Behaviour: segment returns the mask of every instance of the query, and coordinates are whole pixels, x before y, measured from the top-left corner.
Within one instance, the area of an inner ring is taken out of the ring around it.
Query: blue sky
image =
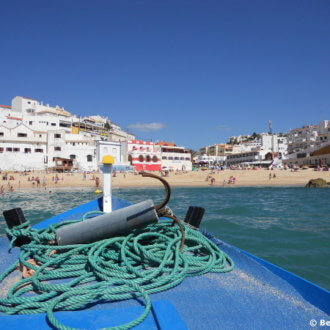
[[[27,96],[55,105],[59,105],[76,114],[84,115],[95,114],[105,115],[124,128],[129,127],[139,138],[174,141],[180,145],[196,149],[209,144],[225,142],[228,136],[266,131],[269,118],[273,121],[273,130],[278,132],[330,118],[330,0],[270,0],[164,1],[151,0],[91,1],[58,0],[48,1],[10,1],[1,2],[0,39],[0,104],[8,104],[15,95]]]

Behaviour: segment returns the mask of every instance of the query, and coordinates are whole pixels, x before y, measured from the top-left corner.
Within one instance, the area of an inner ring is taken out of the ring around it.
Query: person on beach
[[[0,195],[3,195],[5,193],[3,184],[0,188]]]
[[[271,180],[272,176],[270,172],[269,176],[269,180]]]
[[[212,185],[215,185],[215,179],[213,176],[210,181],[211,186]]]
[[[274,172],[273,177],[274,178],[276,178],[276,174]]]
[[[96,177],[95,179],[95,183],[96,187],[99,187],[100,180],[99,177]]]

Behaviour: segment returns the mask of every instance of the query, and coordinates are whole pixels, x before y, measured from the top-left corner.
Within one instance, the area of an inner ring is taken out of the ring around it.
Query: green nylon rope
[[[0,298],[0,312],[8,314],[29,314],[46,312],[48,320],[55,328],[65,330],[74,329],[59,322],[54,315],[54,311],[72,311],[86,307],[90,303],[125,300],[142,296],[145,302],[145,308],[142,314],[136,319],[123,325],[117,326],[110,329],[129,329],[139,324],[146,318],[152,307],[149,294],[160,292],[171,288],[182,282],[185,277],[202,275],[208,272],[227,272],[233,269],[234,263],[230,257],[219,249],[215,244],[199,232],[182,223],[185,233],[185,246],[180,252],[181,233],[177,225],[172,226],[172,221],[162,220],[154,224],[141,229],[135,229],[125,236],[115,237],[88,244],[61,246],[54,245],[49,243],[55,240],[55,233],[57,228],[74,222],[82,221],[101,212],[87,212],[80,220],[75,220],[54,224],[45,229],[39,230],[31,229],[29,221],[6,232],[12,237],[11,246],[20,235],[28,236],[32,242],[21,246],[19,260],[11,266],[0,275],[0,283],[21,264],[35,271],[32,277],[21,280],[10,288],[5,298]],[[37,266],[32,265],[26,261],[32,258],[37,262]]]

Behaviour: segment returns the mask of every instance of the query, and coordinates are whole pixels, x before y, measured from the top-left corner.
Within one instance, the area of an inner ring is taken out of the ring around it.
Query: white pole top
[[[103,212],[109,213],[112,212],[112,184],[111,179],[112,181],[112,166],[114,162],[114,157],[110,156],[105,156],[102,158],[103,168],[103,173],[104,177],[103,184]]]

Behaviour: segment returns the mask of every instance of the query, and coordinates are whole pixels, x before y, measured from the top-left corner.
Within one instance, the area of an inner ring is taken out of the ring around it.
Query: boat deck
[[[228,273],[210,273],[197,277],[186,278],[179,286],[166,291],[151,295],[154,310],[143,323],[138,326],[139,329],[185,329],[210,329],[214,328],[231,329],[304,329],[310,328],[310,320],[315,319],[318,325],[321,319],[329,321],[330,305],[330,293],[323,289],[303,279],[280,268],[214,238],[210,238],[235,261],[235,269]],[[57,317],[67,325],[72,326],[91,329],[118,325],[132,320],[142,312],[143,308],[136,300],[131,300],[112,303],[96,304],[87,310],[71,312],[57,312]],[[50,327],[46,322],[45,314],[8,316],[1,314],[0,321],[4,328],[11,329],[18,327],[22,329]],[[87,211],[99,209],[101,200],[96,200],[47,220],[34,227],[41,228],[55,222],[78,218]],[[17,259],[18,249],[14,249],[8,254],[8,239],[3,235],[0,239],[0,268],[1,272]],[[4,295],[12,283],[16,282],[20,275],[17,270],[8,281],[0,286],[0,296]],[[123,207],[129,203],[115,198],[113,202],[115,208]]]

